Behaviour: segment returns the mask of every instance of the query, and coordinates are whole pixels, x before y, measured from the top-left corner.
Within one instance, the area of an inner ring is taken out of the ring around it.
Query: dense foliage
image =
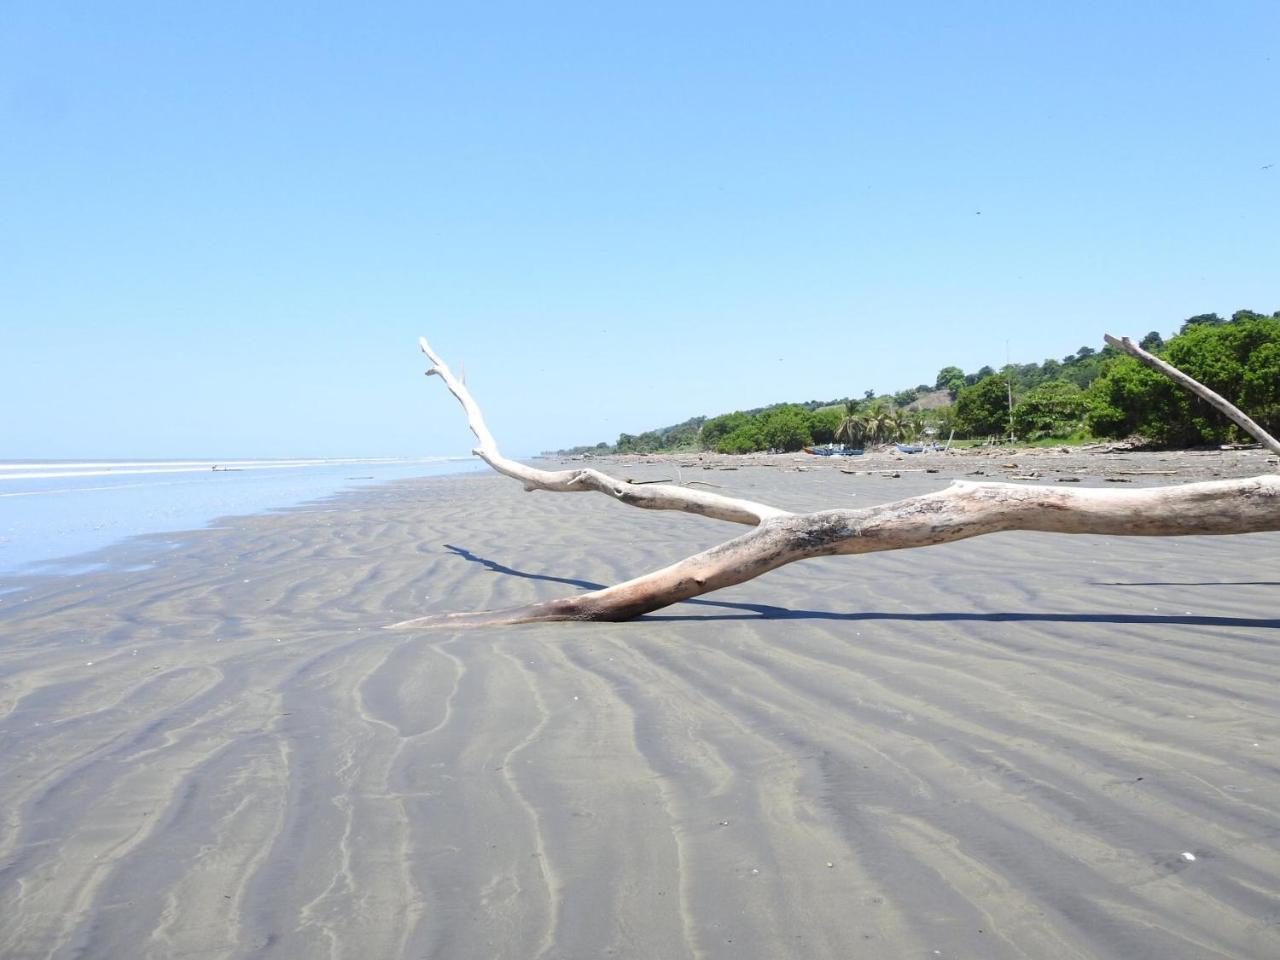
[[[1045,381],[1028,391],[1012,412],[1012,429],[1015,436],[1029,440],[1071,436],[1081,429],[1090,407],[1085,393],[1073,382],[1061,380]]]
[[[1192,318],[1161,352],[1164,359],[1240,407],[1272,434],[1280,431],[1280,314],[1268,318],[1248,311],[1239,311],[1228,321]],[[1126,356],[1114,361],[1092,389],[1088,423],[1095,432],[1108,437],[1138,433],[1164,446],[1186,446],[1246,439],[1228,419],[1212,407]]]
[[[622,434],[614,446],[603,443],[560,453],[643,453],[702,449],[726,453],[799,450],[810,445],[836,443],[856,447],[923,438],[1015,438],[1028,441],[1140,436],[1162,446],[1190,446],[1245,439],[1234,425],[1212,408],[1161,375],[1107,346],[1097,350],[1085,345],[1071,355],[1038,363],[1010,364],[998,371],[988,366],[968,374],[955,365],[940,369],[932,387],[926,384],[877,397],[867,390],[861,398],[779,405],[691,420],[637,435]],[[1273,433],[1280,432],[1280,311],[1269,316],[1242,309],[1226,320],[1214,313],[1189,317],[1168,342],[1155,330],[1143,337],[1140,344],[1221,394]]]

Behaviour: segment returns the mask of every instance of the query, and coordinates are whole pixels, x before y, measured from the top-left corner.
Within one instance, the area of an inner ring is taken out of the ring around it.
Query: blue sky
[[[465,452],[470,439],[455,403],[423,371],[415,340],[421,333],[466,374],[499,439],[512,454],[600,439],[739,407],[894,390],[931,380],[941,366],[1037,360],[1100,344],[1102,333],[1172,332],[1191,313],[1280,309],[1280,4],[1266,3],[567,4],[61,3],[7,3],[0,38],[0,457],[407,455]]]

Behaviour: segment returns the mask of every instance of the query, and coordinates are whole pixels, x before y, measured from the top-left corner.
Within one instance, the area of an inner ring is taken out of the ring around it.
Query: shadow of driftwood
[[[445,549],[469,562],[478,564],[486,569],[499,574],[525,579],[558,583],[579,587],[586,590],[603,589],[605,585],[584,580],[533,573],[516,569],[486,558],[481,557],[464,548],[449,544],[443,544]]]
[[[956,612],[940,611],[924,613],[881,611],[839,612],[792,609],[736,603],[736,607],[759,610],[756,615],[691,615],[649,614],[640,619],[648,621],[712,621],[756,619],[854,621],[953,622],[1026,622],[1124,624],[1145,624],[1280,629],[1280,619],[1219,616],[1096,613],[1092,614],[1003,611],[999,612]]]
[[[1280,586],[1280,581],[1217,581],[1207,580],[1205,581],[1089,581],[1090,585],[1111,586]]]
[[[740,611],[735,613],[681,615],[668,613],[646,614],[638,620],[649,622],[791,620],[940,622],[1033,622],[1205,626],[1280,629],[1280,618],[1259,618],[1200,615],[1125,614],[1114,613],[972,612],[923,612],[874,611],[844,612],[795,609],[763,604],[691,599],[682,604]],[[525,579],[566,584],[588,590],[603,589],[604,585],[585,580],[527,572],[481,557],[461,547],[445,543],[444,548],[467,561],[478,564],[495,573]],[[1202,585],[1270,585],[1264,582],[1222,583],[1208,582]],[[1107,583],[1101,585],[1138,586],[1167,584]]]

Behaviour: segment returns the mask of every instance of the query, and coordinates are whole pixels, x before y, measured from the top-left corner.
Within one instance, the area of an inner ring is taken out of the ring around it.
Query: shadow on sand
[[[1203,626],[1280,629],[1280,618],[1145,614],[1096,613],[990,612],[940,612],[861,611],[852,613],[788,608],[764,604],[727,602],[702,599],[689,599],[682,604],[738,611],[734,613],[676,615],[668,613],[647,614],[637,620],[647,622],[787,620],[938,622],[942,623],[971,622],[1003,623],[1008,622],[1088,623]],[[522,571],[482,557],[456,545],[444,544],[444,548],[461,558],[498,574],[532,580],[565,584],[587,590],[603,589],[605,585],[583,580]],[[1210,582],[1202,584],[1162,583],[1108,583],[1099,585],[1128,586],[1165,585],[1271,585],[1265,582]]]

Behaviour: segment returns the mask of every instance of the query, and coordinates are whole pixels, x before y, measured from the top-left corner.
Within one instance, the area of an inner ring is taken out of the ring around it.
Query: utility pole
[[[1012,376],[1009,345],[1009,340],[1006,338],[1006,365],[1005,369],[1006,375],[1007,396],[1008,406],[1008,440],[1013,441],[1014,435],[1012,381]]]

